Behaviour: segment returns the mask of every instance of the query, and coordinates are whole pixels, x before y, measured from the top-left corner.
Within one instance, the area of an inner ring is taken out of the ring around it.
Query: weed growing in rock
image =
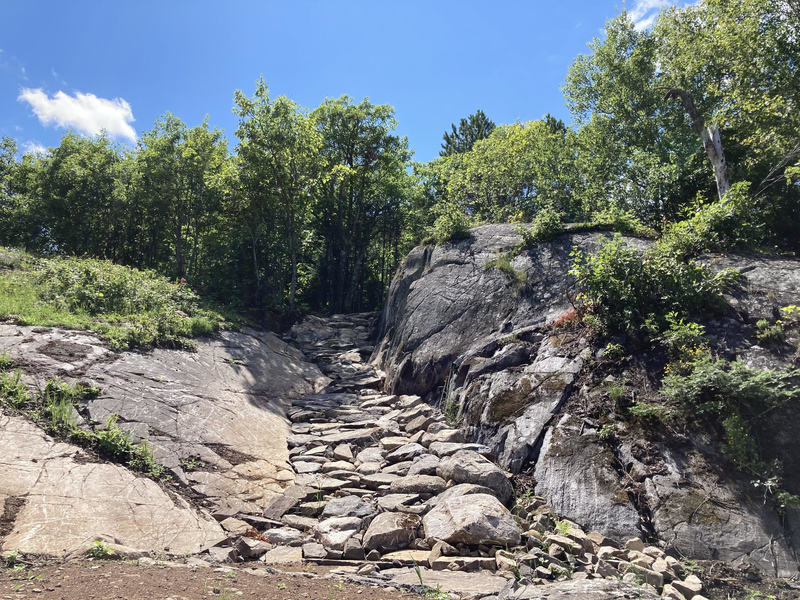
[[[420,583],[419,584],[422,589],[420,595],[426,600],[450,600],[450,595],[442,591],[440,584],[435,588],[426,585],[423,581],[422,573],[418,563],[414,560],[414,569]]]
[[[12,373],[4,372],[0,372],[0,402],[15,411],[22,410],[30,400],[30,396],[28,392],[27,387],[21,379],[21,371],[18,369]]]
[[[121,429],[117,423],[118,419],[117,415],[111,414],[106,421],[105,428],[95,433],[96,446],[100,454],[112,460],[126,464],[134,470],[142,472],[154,478],[159,478],[164,475],[165,468],[154,461],[152,452],[145,439],[138,444],[134,444],[131,440],[129,433]]]
[[[565,520],[561,520],[555,519],[555,528],[558,535],[566,536],[570,533],[571,525],[569,521]]]
[[[106,542],[99,540],[95,540],[92,545],[86,553],[89,558],[108,560],[111,559],[116,558],[116,552],[112,549],[109,546]]]
[[[120,429],[117,423],[118,416],[113,414],[108,417],[105,429],[96,432],[79,428],[76,422],[76,406],[80,400],[88,400],[97,396],[101,392],[98,388],[80,383],[74,384],[53,380],[48,380],[43,390],[32,395],[21,378],[20,369],[12,373],[0,372],[0,403],[36,422],[51,434],[64,437],[77,444],[93,448],[106,458],[124,464],[134,470],[156,479],[167,476],[165,468],[154,461],[152,452],[145,439],[135,445],[130,439],[130,434]]]
[[[642,421],[654,420],[661,421],[670,418],[674,415],[674,411],[667,406],[659,404],[642,401],[637,401],[627,409],[629,414],[633,417]]]
[[[602,441],[608,443],[613,442],[616,438],[615,430],[613,425],[607,423],[602,426],[598,431],[598,438]]]
[[[626,391],[626,381],[622,380],[620,381],[608,381],[606,384],[606,388],[610,399],[616,406],[624,396]]]
[[[784,330],[782,321],[778,320],[774,324],[765,319],[761,319],[756,322],[756,327],[755,336],[759,343],[765,346],[780,347],[786,342],[786,335]]]
[[[517,293],[523,290],[528,284],[528,279],[527,274],[523,271],[515,269],[511,263],[513,257],[508,253],[498,253],[496,257],[485,264],[485,269],[498,269],[506,275]]]

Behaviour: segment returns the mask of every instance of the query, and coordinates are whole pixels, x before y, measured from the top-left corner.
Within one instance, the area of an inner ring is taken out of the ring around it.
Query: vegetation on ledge
[[[207,305],[185,283],[174,283],[152,271],[145,271],[113,264],[109,261],[63,257],[41,259],[14,249],[0,248],[0,317],[23,325],[52,326],[91,330],[99,334],[115,349],[162,347],[192,349],[190,338],[209,334],[236,321]]]

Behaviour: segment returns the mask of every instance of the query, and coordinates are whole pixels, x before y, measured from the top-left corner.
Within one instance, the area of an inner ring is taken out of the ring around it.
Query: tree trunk
[[[703,117],[697,112],[692,95],[680,88],[671,88],[664,97],[665,100],[677,98],[681,100],[687,113],[692,121],[692,127],[700,137],[709,160],[714,170],[719,199],[722,200],[730,187],[727,164],[723,150],[720,133],[716,126],[706,126]]]

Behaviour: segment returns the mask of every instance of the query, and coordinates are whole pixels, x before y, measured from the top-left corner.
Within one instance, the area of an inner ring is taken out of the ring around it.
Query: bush
[[[177,284],[151,271],[143,271],[100,260],[69,258],[56,258],[29,262],[35,266],[0,274],[0,317],[9,317],[21,324],[86,328],[97,332],[118,349],[155,346],[189,348],[193,347],[187,338],[210,334],[225,324],[225,318],[220,313],[205,306],[199,297],[184,284]]]
[[[759,450],[759,439],[752,427],[764,413],[788,401],[800,399],[800,370],[789,370],[785,371],[753,369],[738,361],[732,363],[722,360],[715,360],[707,354],[696,359],[685,374],[671,373],[664,377],[662,391],[668,398],[682,408],[685,414],[692,416],[699,415],[713,421],[722,430],[726,453],[739,468],[757,478],[753,485],[765,487],[765,499],[770,494],[779,511],[785,510],[788,506],[800,503],[800,499],[780,488],[780,475],[781,467],[779,461],[767,462]]]
[[[656,252],[640,253],[634,249],[627,247],[619,233],[603,245],[596,254],[586,255],[576,247],[571,254],[573,263],[570,273],[576,277],[581,293],[580,297],[601,327],[610,332],[646,332],[653,335],[668,328],[666,314],[686,315],[715,308],[721,304],[720,292],[731,283],[734,277],[732,272],[726,271],[713,276],[705,269],[692,263],[684,263],[671,256]]]
[[[609,229],[615,232],[650,238],[656,237],[656,232],[642,223],[631,211],[622,208],[616,205],[612,205],[599,212],[592,214],[592,219],[590,225],[591,228],[598,228]]]
[[[550,206],[543,206],[536,215],[530,227],[519,225],[519,231],[522,238],[522,249],[527,248],[531,248],[541,243],[546,242],[551,240],[563,232],[562,219],[563,215]]]
[[[671,225],[667,228],[658,244],[662,251],[680,258],[687,258],[709,251],[723,251],[738,247],[752,247],[758,245],[763,238],[764,226],[763,219],[755,201],[749,194],[750,182],[740,182],[732,186],[722,201],[703,206],[697,206],[692,210],[696,213],[690,218]]]
[[[784,344],[786,340],[786,336],[781,321],[771,324],[767,319],[761,319],[756,322],[756,329],[755,336],[759,343],[766,346],[780,346]]]
[[[800,397],[800,388],[795,380],[800,376],[800,370],[781,371],[753,369],[741,362],[735,361],[731,363],[704,355],[693,363],[691,370],[687,375],[670,374],[664,377],[662,391],[668,397],[694,414],[724,414],[728,408],[748,408],[751,413],[758,414],[765,408],[775,407],[789,400]]]
[[[460,208],[455,205],[449,204],[443,204],[439,209],[441,214],[437,217],[422,243],[428,243],[441,244],[448,241],[457,241],[470,238],[470,219]]]

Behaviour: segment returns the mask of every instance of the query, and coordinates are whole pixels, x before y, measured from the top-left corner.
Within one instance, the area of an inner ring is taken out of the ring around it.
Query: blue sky
[[[379,0],[193,1],[187,0],[85,1],[3,0],[0,4],[0,136],[14,136],[23,150],[56,145],[67,127],[89,134],[105,127],[122,144],[131,144],[167,110],[194,126],[208,114],[211,125],[223,129],[233,148],[236,122],[231,110],[234,89],[252,93],[256,80],[262,73],[275,96],[283,94],[312,109],[326,98],[345,94],[395,106],[399,133],[407,136],[418,160],[428,161],[438,155],[442,133],[455,121],[481,107],[497,124],[538,119],[548,112],[569,121],[560,87],[571,61],[602,28],[605,20],[621,12],[623,0],[535,0],[521,1]],[[628,0],[627,7],[644,26],[667,0]]]

